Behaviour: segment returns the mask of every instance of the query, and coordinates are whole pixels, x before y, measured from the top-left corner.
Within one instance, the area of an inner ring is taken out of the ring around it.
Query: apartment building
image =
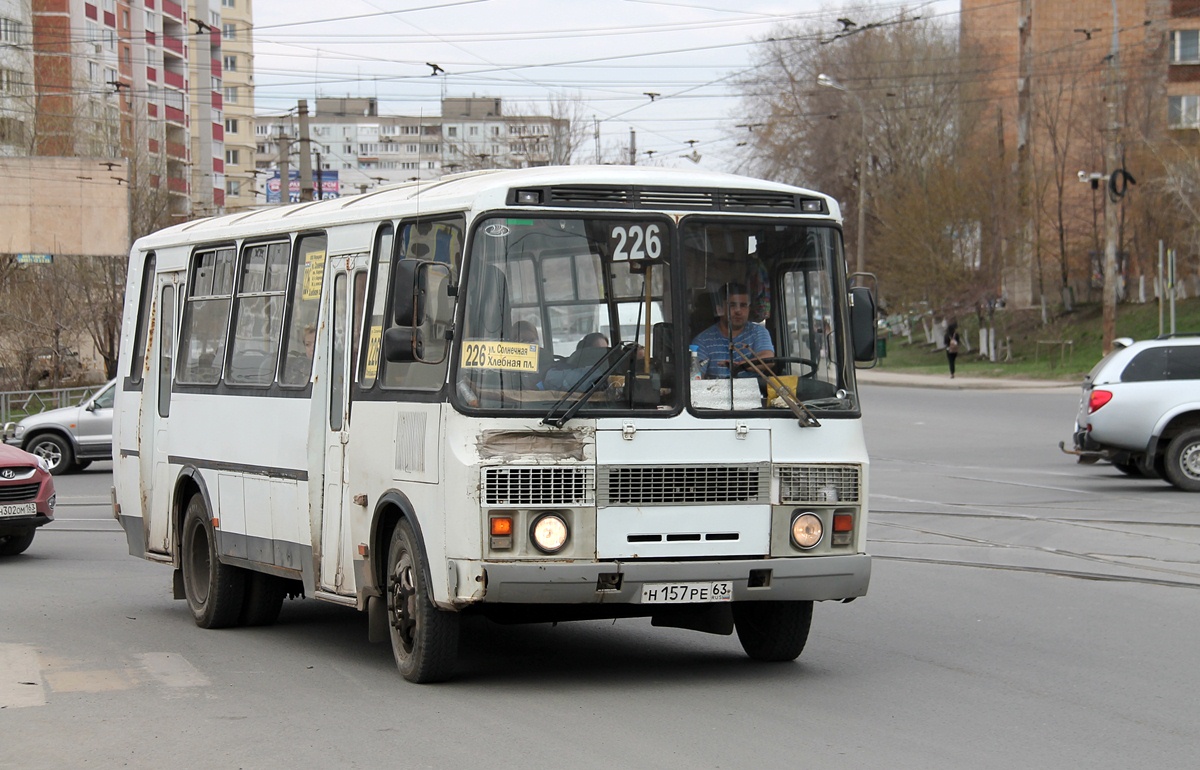
[[[504,115],[501,98],[444,98],[439,116],[380,115],[376,98],[317,98],[309,123],[309,143],[314,171],[337,172],[341,194],[354,194],[377,186],[417,179],[428,179],[464,170],[527,167],[568,161],[554,158],[555,137],[566,130],[566,121],[548,116]],[[290,170],[297,169],[301,140],[297,110],[283,115],[259,116],[256,125],[256,167],[263,172],[279,168],[281,148],[288,148]]]
[[[27,52],[29,79],[19,81],[21,107],[0,92],[0,147],[17,154],[130,158],[127,183],[143,191],[159,191],[167,199],[168,220],[187,219],[195,211],[216,212],[225,204],[220,9],[218,0],[193,0],[190,9],[172,0],[33,0],[24,3],[0,0],[0,39],[15,39],[16,52],[0,48],[0,61],[8,62]],[[28,9],[26,19],[19,16],[21,7]]]
[[[222,159],[224,171],[224,206],[226,211],[233,211],[262,203],[255,195],[254,175],[255,147],[253,23],[253,0],[220,0],[221,79],[224,155]]]
[[[1193,142],[1200,123],[1200,0],[1048,0],[996,3],[991,0],[963,0],[961,7],[961,39],[964,51],[975,56],[987,101],[992,105],[978,131],[993,143],[998,136],[1014,174],[1014,191],[1023,185],[1028,202],[1026,217],[1042,217],[1040,224],[1026,223],[1027,238],[1007,280],[1010,300],[1022,305],[1068,297],[1097,299],[1103,273],[1105,184],[1114,169],[1106,167],[1106,142],[1114,135],[1109,105],[1114,103],[1121,157],[1132,163],[1136,152],[1154,142]],[[1119,252],[1119,277],[1128,287],[1152,277],[1158,235],[1138,221],[1128,203],[1121,202],[1125,216]]]
[[[33,73],[31,9],[30,3],[19,0],[0,0],[0,156],[18,156],[28,154],[28,141],[32,134],[32,105],[30,97],[32,93]]]

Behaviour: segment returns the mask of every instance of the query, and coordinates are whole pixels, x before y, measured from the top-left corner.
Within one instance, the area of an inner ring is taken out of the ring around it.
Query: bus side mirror
[[[857,286],[850,289],[850,334],[855,362],[874,362],[876,358],[876,307],[873,295],[869,288],[862,286]]]
[[[448,354],[452,325],[455,290],[450,280],[451,276],[448,265],[418,260],[400,260],[397,264],[393,288],[393,326],[385,330],[383,336],[383,356],[389,362],[418,362],[436,364],[443,362]]]
[[[418,326],[425,309],[427,269],[431,263],[418,260],[405,259],[395,261],[393,291],[393,318],[396,326]]]

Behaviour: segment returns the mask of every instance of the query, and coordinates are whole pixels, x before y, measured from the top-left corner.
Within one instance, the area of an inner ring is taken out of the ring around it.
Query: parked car
[[[0,445],[0,556],[12,556],[24,552],[32,542],[37,528],[50,522],[53,518],[56,500],[53,480],[46,463],[42,458],[10,446]]]
[[[1109,460],[1121,471],[1133,475],[1158,476],[1182,490],[1200,491],[1200,334],[1165,336],[1118,346],[1098,363],[1084,379],[1074,435],[1074,452],[1082,461]]]
[[[50,410],[27,417],[14,425],[5,425],[4,441],[44,459],[51,474],[58,475],[86,468],[93,460],[110,460],[112,455],[112,411],[116,380],[112,380],[79,405]]]

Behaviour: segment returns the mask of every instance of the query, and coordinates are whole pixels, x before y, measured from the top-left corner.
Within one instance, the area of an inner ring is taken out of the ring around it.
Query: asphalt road
[[[868,386],[863,389],[871,463],[871,552],[876,556],[870,594],[848,605],[818,605],[808,646],[798,663],[765,666],[747,661],[734,638],[652,627],[645,620],[505,627],[472,621],[466,624],[459,673],[448,685],[413,686],[397,676],[387,646],[368,644],[365,619],[352,611],[310,600],[288,602],[275,628],[205,631],[194,627],[183,603],[170,599],[170,569],[130,557],[108,510],[108,475],[102,465],[59,481],[59,518],[22,557],[0,561],[5,593],[0,617],[0,767],[352,767],[787,768],[1193,767],[1200,738],[1200,669],[1194,662],[1200,630],[1200,499],[1153,480],[1127,479],[1108,465],[1080,466],[1056,447],[1069,433],[1078,393],[1073,390],[948,390]]]

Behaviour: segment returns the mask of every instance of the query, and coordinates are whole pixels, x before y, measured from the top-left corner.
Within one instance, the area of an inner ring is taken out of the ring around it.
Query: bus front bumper
[[[871,557],[865,553],[853,555],[745,560],[668,562],[654,561],[581,563],[489,562],[484,564],[484,603],[563,604],[605,603],[622,604],[642,604],[643,585],[694,584],[722,581],[731,583],[733,601],[846,600],[866,595],[871,571]]]

